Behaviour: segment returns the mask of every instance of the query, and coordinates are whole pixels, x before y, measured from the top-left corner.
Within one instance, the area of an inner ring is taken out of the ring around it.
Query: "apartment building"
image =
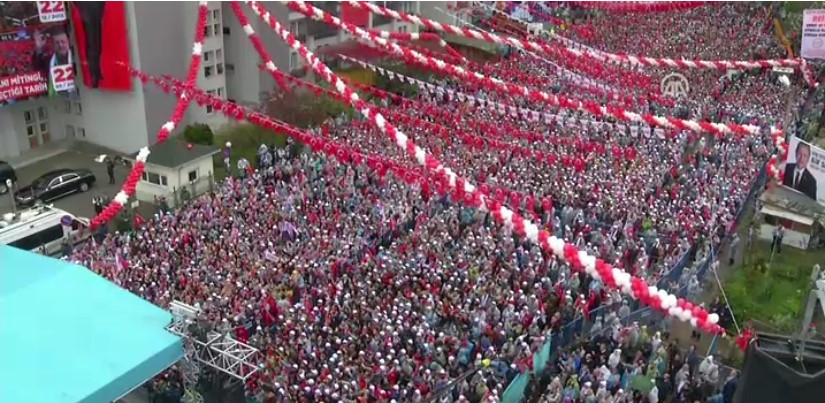
[[[129,153],[154,142],[157,130],[167,119],[176,101],[173,97],[150,85],[144,86],[135,79],[131,91],[111,91],[87,88],[78,79],[74,93],[18,102],[0,107],[0,159],[14,158],[31,150],[66,139],[78,139],[101,145],[123,153]],[[209,2],[202,63],[197,82],[201,88],[220,97],[249,106],[258,105],[263,95],[272,89],[275,84],[269,74],[259,69],[260,60],[234,15],[228,2]],[[125,3],[131,64],[148,74],[159,75],[167,74],[182,78],[186,73],[197,16],[195,2],[130,2]],[[265,2],[265,7],[312,50],[352,39],[350,35],[291,11],[280,2]],[[305,62],[247,8],[248,16],[278,68],[283,71],[299,71]],[[182,124],[201,122],[217,128],[229,123],[227,119],[207,106],[191,104]],[[448,2],[437,2],[426,5],[424,11],[419,1],[377,2],[392,9],[414,13],[425,12],[426,17],[438,17],[435,7],[446,9]],[[413,32],[417,26],[383,17],[370,15],[369,27],[377,29],[400,32]],[[337,16],[341,15],[341,5],[337,2],[316,2],[317,6]]]

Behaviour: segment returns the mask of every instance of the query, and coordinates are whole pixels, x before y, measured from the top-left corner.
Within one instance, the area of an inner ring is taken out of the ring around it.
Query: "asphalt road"
[[[65,210],[77,216],[89,218],[93,217],[95,212],[91,200],[93,196],[105,194],[112,197],[118,192],[128,172],[128,168],[121,166],[115,167],[115,185],[108,184],[108,177],[105,164],[93,161],[98,155],[88,154],[76,151],[67,151],[55,156],[15,170],[18,177],[18,186],[24,186],[29,184],[38,177],[51,170],[66,168],[86,168],[92,170],[96,178],[96,182],[87,193],[75,193],[51,202],[55,207]],[[13,208],[11,195],[8,193],[0,196],[0,214],[12,212]]]

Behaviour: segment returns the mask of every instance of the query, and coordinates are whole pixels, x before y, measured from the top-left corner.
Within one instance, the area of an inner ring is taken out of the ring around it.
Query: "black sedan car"
[[[77,192],[87,192],[97,179],[89,169],[61,169],[48,172],[37,179],[30,185],[21,187],[16,191],[15,196],[16,203],[23,207],[29,207],[35,204],[39,201],[45,203],[65,196]]]

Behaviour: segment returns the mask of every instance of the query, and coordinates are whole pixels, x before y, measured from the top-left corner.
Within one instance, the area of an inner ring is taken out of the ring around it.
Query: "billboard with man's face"
[[[810,144],[796,137],[790,139],[789,150],[784,169],[783,185],[789,188],[801,193],[814,200],[825,205],[825,150]]]
[[[67,27],[68,15],[65,3],[60,1],[32,1],[24,2],[0,1],[0,105],[10,103],[48,94],[74,90],[74,64]]]

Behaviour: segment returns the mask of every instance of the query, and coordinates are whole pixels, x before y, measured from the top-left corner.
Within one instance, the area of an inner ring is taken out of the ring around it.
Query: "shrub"
[[[214,135],[210,127],[206,124],[196,123],[197,124],[188,125],[183,132],[183,137],[186,142],[195,144],[206,145],[214,145]]]

